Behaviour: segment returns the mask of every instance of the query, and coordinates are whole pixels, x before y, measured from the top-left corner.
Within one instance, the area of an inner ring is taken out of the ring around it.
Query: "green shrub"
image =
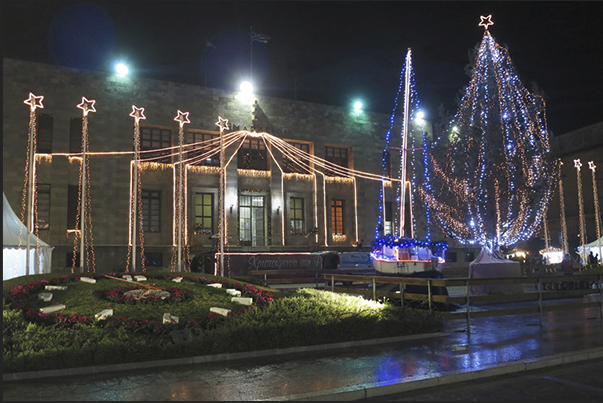
[[[96,284],[81,283],[75,275],[50,278],[46,276],[29,276],[29,283],[20,278],[4,282],[3,317],[3,367],[5,373],[48,369],[111,364],[213,354],[239,352],[320,344],[441,331],[442,325],[433,315],[405,310],[392,304],[375,302],[359,297],[312,289],[302,289],[290,292],[281,292],[234,280],[199,274],[186,274],[184,280],[176,285],[187,296],[176,303],[117,303],[106,296],[115,288],[123,288],[124,284],[103,279],[100,275]],[[46,283],[67,284],[68,290],[53,292],[53,303],[63,303],[68,307],[57,314],[42,315],[36,312],[43,303],[35,298]],[[249,308],[230,302],[230,296],[222,290],[204,286],[208,282],[221,281],[225,287],[239,289],[242,293],[253,297],[255,304]],[[158,274],[149,276],[149,282],[161,287],[174,287],[173,274],[167,275]],[[94,320],[94,314],[108,308],[114,309],[114,315],[103,322]],[[165,311],[181,318],[178,324],[163,324],[161,320]],[[230,308],[233,312],[227,317],[209,312],[211,306]]]

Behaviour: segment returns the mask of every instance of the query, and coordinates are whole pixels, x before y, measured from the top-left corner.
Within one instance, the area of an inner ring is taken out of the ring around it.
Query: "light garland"
[[[559,159],[558,169],[559,185],[560,209],[560,221],[562,237],[562,245],[564,253],[569,254],[569,244],[566,219],[565,210],[564,193],[562,176],[561,169],[563,162]]]
[[[176,164],[172,164],[149,161],[140,161],[139,164],[139,169],[142,171],[148,170],[149,171],[162,171],[173,170],[175,165]]]
[[[37,132],[37,118],[35,110],[38,108],[43,109],[43,102],[44,96],[36,96],[30,92],[28,99],[24,100],[24,103],[30,106],[29,127],[29,138],[26,156],[26,161],[22,202],[21,220],[26,223],[27,232],[26,247],[26,275],[30,275],[30,233],[33,232],[37,236],[37,230],[35,225],[37,214],[36,204],[37,200],[36,178],[35,174],[36,164]],[[38,237],[36,252],[39,270],[42,270],[39,266],[40,258],[39,238]],[[18,244],[20,248],[22,244],[23,226],[20,226],[19,240]],[[24,217],[27,211],[27,219]]]
[[[290,173],[283,173],[283,177],[288,180],[293,180],[312,181],[316,175],[310,174]]]
[[[266,170],[266,171],[263,170],[245,169],[238,168],[237,171],[238,175],[243,176],[259,178],[270,178],[271,176],[271,171]]]
[[[51,154],[41,153],[36,153],[35,157],[37,163],[52,163],[52,161],[53,159]]]
[[[82,154],[79,174],[80,186],[78,190],[78,206],[76,216],[76,226],[80,225],[79,240],[77,234],[74,238],[74,254],[72,262],[72,274],[75,270],[75,258],[78,239],[80,244],[80,272],[83,273],[86,266],[89,272],[92,267],[92,272],[96,272],[91,213],[90,178],[89,160],[87,153],[89,148],[88,133],[88,116],[89,112],[96,112],[94,105],[96,101],[87,99],[82,96],[82,102],[76,107],[82,110],[82,135],[81,146]]]
[[[219,274],[223,276],[225,275],[224,256],[225,250],[226,234],[225,203],[224,199],[225,197],[226,175],[224,139],[224,131],[229,129],[228,124],[228,120],[219,116],[218,120],[215,124],[219,127],[220,131],[220,175],[219,198],[219,226],[220,240],[218,254],[219,252],[220,258]]]
[[[589,161],[589,168],[592,174],[593,192],[594,205],[595,219],[597,238],[598,248],[599,249],[598,258],[599,261],[603,261],[603,257],[601,241],[601,234],[602,230],[601,225],[601,211],[599,206],[599,202],[597,185],[595,171],[596,167],[593,161]]]
[[[138,233],[140,242],[141,264],[142,272],[146,271],[144,255],[144,233],[142,203],[141,171],[139,166],[140,134],[140,125],[139,121],[146,119],[144,112],[144,108],[139,108],[132,104],[132,111],[129,115],[135,119],[133,138],[134,148],[134,157],[130,164],[130,192],[129,215],[129,235],[128,250],[126,264],[126,272],[132,271],[136,271],[136,232],[137,225],[139,229]],[[136,213],[138,210],[138,222],[136,223],[137,218]]]
[[[187,169],[192,172],[206,174],[216,174],[220,173],[220,169],[219,167],[209,166],[189,165],[187,165]]]
[[[335,242],[346,242],[347,240],[347,235],[345,234],[332,234],[332,241]]]
[[[189,117],[189,112],[183,112],[179,110],[177,115],[173,120],[179,122],[179,129],[178,136],[179,142],[178,163],[173,165],[173,206],[174,212],[172,229],[173,227],[172,267],[172,271],[183,271],[182,253],[183,243],[187,244],[186,233],[185,229],[187,220],[186,207],[186,195],[184,179],[186,168],[183,163],[184,125],[190,123]],[[184,268],[186,272],[187,265],[185,261],[189,260],[185,258]]]
[[[354,182],[354,178],[352,177],[347,178],[343,177],[325,176],[325,182],[328,183],[348,184],[353,184]]]
[[[584,207],[583,196],[583,192],[581,178],[581,168],[582,164],[580,159],[574,159],[574,167],[576,168],[577,178],[578,195],[579,215],[580,237],[581,247],[582,245],[581,253],[582,261],[582,265],[586,265],[586,251],[585,247],[586,241],[585,220]]]
[[[443,231],[462,243],[477,243],[492,251],[532,237],[540,227],[552,195],[553,179],[556,173],[551,158],[543,101],[525,89],[518,78],[506,49],[497,44],[488,32],[488,26],[492,24],[489,16],[481,19],[485,30],[483,38],[479,47],[470,83],[449,129],[453,134],[434,142],[434,154],[429,158],[434,168],[431,178],[431,192],[422,192],[430,195],[427,201]]]

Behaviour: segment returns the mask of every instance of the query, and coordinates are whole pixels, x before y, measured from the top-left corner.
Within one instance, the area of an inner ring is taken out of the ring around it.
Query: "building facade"
[[[561,187],[557,184],[554,197],[551,202],[547,214],[549,235],[552,246],[563,248],[564,230],[568,239],[569,249],[572,254],[582,243],[582,233],[584,233],[586,244],[597,240],[603,228],[597,229],[597,224],[601,227],[601,200],[603,189],[603,121],[562,135],[551,138],[551,150],[554,157],[559,159],[562,163],[560,171]],[[562,225],[562,211],[565,216],[566,226]],[[561,194],[563,195],[563,210],[562,205]],[[544,239],[544,230],[540,234]],[[594,166],[594,171],[589,166]],[[581,220],[581,208],[583,220]]]
[[[17,215],[25,211],[25,173],[29,131],[29,106],[23,103],[30,93],[43,97],[43,108],[36,109],[36,224],[39,237],[54,247],[52,272],[67,271],[79,266],[78,225],[82,209],[78,205],[81,190],[82,110],[77,107],[84,98],[95,101],[94,108],[87,116],[89,202],[85,201],[85,214],[89,214],[88,228],[92,228],[94,255],[86,264],[86,271],[108,272],[125,269],[131,260],[132,238],[136,238],[137,253],[144,251],[144,266],[174,267],[175,244],[185,245],[185,257],[216,249],[220,242],[220,205],[225,212],[224,245],[227,251],[277,251],[350,250],[361,239],[367,247],[375,236],[381,181],[374,178],[382,174],[384,157],[396,176],[399,168],[399,149],[384,156],[385,133],[391,128],[389,115],[256,95],[249,99],[239,93],[198,86],[71,69],[4,58],[3,63],[3,191]],[[142,214],[132,218],[132,210],[135,119],[131,115],[134,106],[144,109],[144,119],[140,119],[137,205]],[[220,145],[219,117],[229,120],[222,140],[234,139],[224,147],[225,182],[222,189],[220,183],[220,154],[214,152]],[[180,157],[187,162],[184,178],[183,214],[179,216],[177,188]],[[388,206],[394,202],[396,184],[384,190]],[[424,234],[425,221],[417,210],[417,236]],[[175,119],[179,112],[187,112],[190,122],[180,126]],[[391,228],[393,217],[386,207],[385,224]],[[394,127],[391,133],[400,133],[400,127]],[[132,229],[137,223],[144,231]]]

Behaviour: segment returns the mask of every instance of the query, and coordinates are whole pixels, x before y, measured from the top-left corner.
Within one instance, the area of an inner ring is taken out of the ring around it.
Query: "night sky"
[[[121,60],[129,64],[133,75],[233,90],[238,89],[240,82],[250,77],[251,64],[249,30],[271,37],[267,44],[253,42],[253,80],[258,94],[345,107],[351,107],[356,100],[362,100],[365,110],[391,114],[407,49],[411,47],[420,105],[429,120],[436,120],[440,104],[452,115],[456,110],[457,102],[470,78],[465,71],[470,62],[469,53],[482,39],[484,28],[478,26],[481,15],[492,15],[491,34],[500,45],[507,46],[520,78],[531,92],[535,85],[545,94],[549,130],[557,135],[602,121],[603,101],[603,2],[449,2],[279,1],[267,2],[141,1],[87,2],[50,1],[3,1],[3,19],[4,57],[42,62],[83,69],[111,71],[116,61]]]

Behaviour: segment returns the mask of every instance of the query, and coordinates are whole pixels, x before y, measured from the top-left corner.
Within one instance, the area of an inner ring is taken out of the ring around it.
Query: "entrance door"
[[[266,242],[265,233],[265,196],[257,196],[241,195],[239,199],[239,212],[240,244],[246,246],[265,246]]]

